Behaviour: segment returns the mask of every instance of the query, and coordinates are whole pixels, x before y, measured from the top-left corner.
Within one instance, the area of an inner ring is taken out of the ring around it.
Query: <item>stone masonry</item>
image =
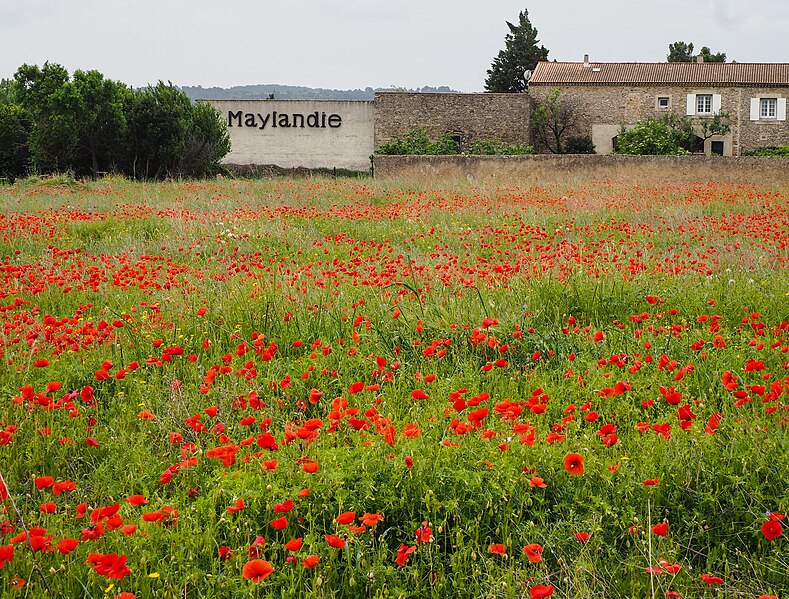
[[[528,94],[484,94],[400,92],[381,92],[375,94],[375,147],[420,127],[433,139],[447,132],[455,136],[464,151],[476,140],[497,140],[511,144],[530,144],[530,121],[531,103]]]

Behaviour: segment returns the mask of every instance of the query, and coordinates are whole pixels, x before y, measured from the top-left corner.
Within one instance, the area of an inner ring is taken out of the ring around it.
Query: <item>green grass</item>
[[[64,537],[81,539],[93,509],[118,503],[123,523],[140,526],[132,537],[113,529],[65,554],[33,551],[21,541],[0,573],[0,596],[114,597],[123,590],[145,597],[527,597],[536,584],[552,585],[555,597],[661,597],[671,589],[690,597],[781,595],[789,585],[789,553],[785,534],[770,542],[760,531],[768,513],[788,510],[787,450],[789,342],[787,190],[702,184],[654,187],[608,184],[546,189],[464,182],[440,187],[366,180],[290,179],[141,184],[115,179],[51,186],[23,182],[1,193],[0,382],[0,471],[9,488],[0,549],[24,528],[45,527],[54,547]],[[86,562],[89,553],[126,554],[131,573],[119,580],[97,574]],[[259,556],[274,565],[275,572],[258,584],[241,577],[257,535],[266,539]],[[346,511],[384,515],[373,531],[354,532],[334,519]],[[52,380],[63,385],[51,398],[78,393],[50,410],[34,403],[22,388],[41,394]],[[422,522],[432,529],[432,541],[417,545],[404,567],[395,562],[400,545],[414,546]],[[276,503],[295,502],[284,532],[270,527]],[[573,451],[585,456],[585,472],[575,477],[564,470],[563,458]],[[77,486],[57,496],[34,482],[45,475]],[[178,511],[177,521],[144,522],[141,515],[168,506]],[[543,545],[543,562],[531,565],[521,549],[532,542]],[[258,446],[264,418],[279,447],[275,452]],[[209,451],[237,444],[235,462],[226,466]],[[607,422],[616,426],[617,442],[607,448],[597,433]],[[324,421],[313,439],[296,435],[308,418]],[[647,574],[662,559],[682,566],[678,573]],[[684,405],[698,416],[684,432],[676,412]],[[198,460],[161,483],[163,473],[189,456]],[[327,534],[348,535],[343,550],[327,546]],[[490,411],[477,430],[468,415],[483,406]],[[660,387],[681,392],[681,403],[669,405]],[[668,440],[640,426],[671,425]],[[193,431],[186,420],[199,413],[207,430]],[[142,493],[150,503],[135,508],[123,499]],[[78,399],[86,385],[94,388],[95,405]],[[722,416],[714,435],[703,430],[716,412]],[[302,536],[302,550],[288,553],[283,544]],[[665,538],[649,532],[659,521],[670,524]],[[723,387],[725,371],[738,378],[735,391]],[[314,553],[320,564],[307,570],[300,560]],[[705,572],[722,577],[720,586],[700,581]],[[353,382],[379,387],[350,394]],[[508,548],[504,557],[488,553],[499,542]],[[631,388],[622,394],[608,393],[622,380]],[[317,461],[317,473],[303,472],[304,461]],[[76,518],[76,505],[88,503],[87,517]],[[308,402],[312,388],[324,393],[316,404]],[[409,423],[419,426],[420,436],[406,437]],[[109,359],[109,379],[95,377]],[[220,546],[233,550],[227,561],[218,556]],[[545,489],[531,484],[533,475],[545,479]],[[545,411],[529,408],[544,395]],[[22,590],[10,586],[16,576],[25,580]],[[246,508],[228,514],[239,497]],[[506,418],[506,400],[519,407]],[[430,398],[411,400],[415,388]],[[55,514],[39,509],[54,500]]]

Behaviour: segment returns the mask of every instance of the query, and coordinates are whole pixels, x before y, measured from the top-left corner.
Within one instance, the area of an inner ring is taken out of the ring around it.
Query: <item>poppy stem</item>
[[[0,472],[0,485],[7,490],[8,499],[9,499],[18,517],[23,529],[27,533],[26,544],[27,546],[31,546],[29,538],[30,537],[28,528],[24,521],[23,515],[19,509],[17,504],[1,471]],[[35,570],[41,578],[45,588],[50,597],[54,596],[46,578],[38,562],[35,551],[33,551],[33,566]]]
[[[651,598],[654,599],[655,597],[654,580],[654,575],[652,572],[651,567],[653,562],[652,559],[652,535],[651,512],[651,497],[648,497],[648,549],[649,553],[648,557],[648,561],[650,568],[650,576]]]

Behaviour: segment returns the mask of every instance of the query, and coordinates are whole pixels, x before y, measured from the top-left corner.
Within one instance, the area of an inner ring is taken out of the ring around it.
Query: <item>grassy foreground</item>
[[[789,549],[783,516],[789,508],[789,190],[706,184],[654,187],[613,184],[547,189],[462,184],[441,188],[329,179],[142,184],[107,178],[93,183],[62,185],[23,184],[0,190],[0,597],[565,597],[788,597]]]

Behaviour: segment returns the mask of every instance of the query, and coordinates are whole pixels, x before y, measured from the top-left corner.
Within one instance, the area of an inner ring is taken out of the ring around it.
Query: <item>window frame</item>
[[[657,96],[656,101],[656,106],[657,110],[667,110],[671,108],[671,96]],[[661,104],[661,100],[665,100],[665,106]]]
[[[759,120],[776,120],[778,115],[778,101],[777,97],[759,97]]]
[[[696,94],[696,115],[703,116],[711,116],[714,114],[713,107],[713,94]]]

